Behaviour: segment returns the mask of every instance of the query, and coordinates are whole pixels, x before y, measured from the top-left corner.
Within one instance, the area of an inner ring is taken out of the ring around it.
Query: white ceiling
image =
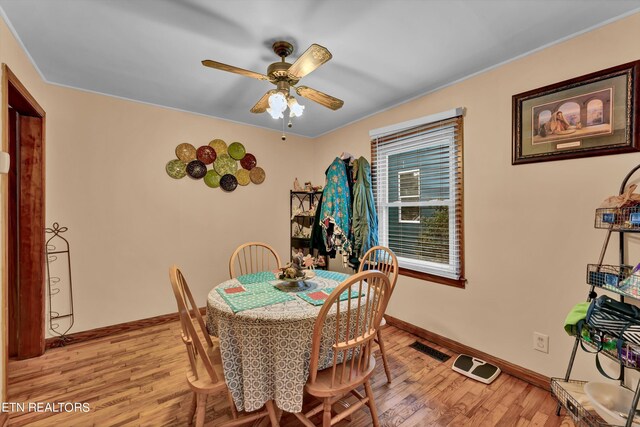
[[[274,40],[284,39],[295,43],[294,59],[312,43],[323,45],[333,53],[333,59],[303,79],[301,83],[344,100],[344,108],[332,111],[305,99],[300,100],[306,107],[305,113],[288,132],[314,137],[544,46],[640,10],[640,0],[232,0],[0,0],[5,17],[43,76],[48,82],[274,129],[282,129],[282,121],[272,120],[268,114],[253,114],[248,111],[265,92],[273,87],[270,83],[203,67],[200,60],[210,59],[262,73],[270,63],[278,60],[270,46]]]

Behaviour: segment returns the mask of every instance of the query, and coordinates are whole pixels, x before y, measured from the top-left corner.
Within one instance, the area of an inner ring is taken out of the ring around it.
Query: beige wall
[[[635,15],[533,54],[330,133],[318,139],[316,145],[316,181],[334,157],[344,151],[369,158],[369,130],[401,122],[461,106],[467,108],[464,127],[465,246],[467,287],[463,290],[417,280],[401,276],[388,309],[388,314],[535,371],[551,376],[563,376],[573,341],[565,335],[562,327],[565,315],[574,304],[586,298],[585,271],[587,263],[597,262],[604,235],[603,231],[593,229],[594,208],[607,196],[616,193],[622,179],[631,168],[640,162],[640,153],[511,166],[511,96],[517,93],[627,62],[640,59],[640,14]],[[534,331],[550,335],[550,354],[545,354],[532,350],[532,335]],[[577,373],[597,378],[592,360],[581,353]],[[609,250],[613,263],[616,243]]]
[[[312,153],[312,140],[291,135],[283,143],[280,133],[215,119],[127,101],[43,83],[4,23],[0,23],[0,61],[6,63],[47,112],[46,159],[46,222],[49,226],[55,221],[69,228],[76,320],[73,332],[169,313],[176,310],[168,279],[168,269],[173,262],[181,266],[197,300],[204,301],[210,288],[228,277],[228,257],[236,246],[246,241],[259,240],[271,243],[283,258],[288,258],[289,216],[289,191],[296,176],[303,182],[311,178],[308,161]],[[206,187],[202,181],[196,182],[187,177],[181,180],[172,180],[164,171],[165,163],[173,157],[177,143],[187,142],[200,146],[214,138],[242,142],[268,174],[263,184],[240,187],[232,193]]]

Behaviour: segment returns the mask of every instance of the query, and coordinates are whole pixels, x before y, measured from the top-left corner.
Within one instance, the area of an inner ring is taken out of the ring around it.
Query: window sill
[[[440,284],[464,289],[466,284],[466,279],[463,278],[459,279],[452,279],[427,273],[421,272],[400,267],[399,270],[399,274],[405,276],[436,283]]]

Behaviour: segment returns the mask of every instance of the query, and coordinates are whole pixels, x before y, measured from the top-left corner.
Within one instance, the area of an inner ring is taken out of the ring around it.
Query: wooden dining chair
[[[229,262],[229,271],[231,279],[241,275],[249,274],[264,271],[276,270],[282,266],[280,258],[274,249],[266,243],[256,242],[250,242],[240,245],[233,253]]]
[[[267,401],[265,410],[255,412],[239,417],[238,413],[224,378],[220,351],[217,339],[213,340],[209,337],[202,317],[184,277],[179,269],[175,265],[170,268],[170,280],[178,308],[181,325],[182,340],[185,344],[191,369],[187,372],[187,381],[193,393],[193,397],[189,415],[189,422],[196,413],[196,427],[200,427],[204,425],[207,397],[225,392],[231,409],[233,419],[218,425],[227,427],[240,426],[269,416],[271,426],[279,426],[274,406],[272,401]],[[198,324],[201,334],[196,330],[194,322]],[[201,335],[205,337],[205,343],[201,340]]]
[[[383,246],[375,246],[370,249],[364,254],[359,267],[359,272],[371,269],[375,269],[387,275],[390,281],[392,294],[397,281],[398,273],[398,263],[397,258],[391,249]],[[384,343],[382,335],[382,327],[386,325],[386,319],[382,317],[381,327],[378,331],[376,341],[379,346],[382,358],[384,370],[387,377],[387,382],[391,383],[392,378],[386,355]]]
[[[379,426],[377,412],[369,380],[375,366],[375,359],[371,353],[371,347],[390,296],[391,288],[388,276],[378,271],[371,270],[355,274],[344,281],[331,293],[321,308],[313,329],[309,379],[304,387],[306,392],[323,402],[306,413],[295,413],[296,417],[306,426],[314,426],[310,419],[314,414],[323,413],[323,427],[328,427],[347,417],[365,405],[369,407],[374,427]],[[350,392],[359,400],[332,418],[332,405]],[[323,358],[328,345],[332,350],[332,365],[325,369],[320,369],[321,346],[323,349]],[[358,296],[340,302],[340,296],[345,292]],[[332,333],[331,339],[324,338],[322,333],[327,327]],[[365,396],[355,389],[364,384]]]

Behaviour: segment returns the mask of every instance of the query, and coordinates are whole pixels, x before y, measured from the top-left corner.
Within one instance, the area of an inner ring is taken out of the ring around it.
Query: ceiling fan
[[[326,48],[317,44],[312,44],[292,65],[284,59],[293,52],[293,45],[285,41],[276,41],[271,48],[282,60],[273,63],[268,66],[266,75],[256,72],[247,70],[211,60],[203,60],[201,64],[205,66],[261,80],[267,80],[277,87],[264,94],[256,104],[249,110],[253,113],[269,112],[275,118],[282,118],[284,110],[289,106],[291,117],[302,115],[303,106],[299,105],[294,97],[290,95],[290,89],[294,88],[297,94],[301,96],[333,110],[343,107],[344,101],[307,86],[295,86],[301,79],[331,59],[332,55]]]

